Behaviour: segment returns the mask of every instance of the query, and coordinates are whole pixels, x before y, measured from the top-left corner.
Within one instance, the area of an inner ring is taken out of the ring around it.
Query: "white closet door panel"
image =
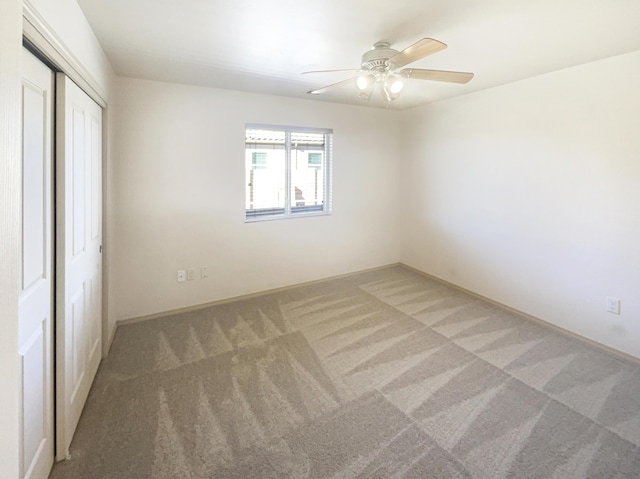
[[[90,322],[90,328],[87,332],[89,351],[89,356],[101,358],[102,334],[102,323],[101,319],[102,303],[102,271],[99,267],[94,270],[94,274],[89,281],[89,301],[90,307],[89,316],[93,318]]]
[[[23,119],[22,124],[23,137],[22,176],[22,238],[21,291],[19,301],[19,354],[21,367],[20,454],[20,479],[47,479],[53,463],[54,446],[53,441],[53,290],[52,267],[53,262],[52,223],[53,200],[52,179],[52,142],[54,77],[52,72],[25,49],[23,55],[22,80]]]
[[[102,128],[102,123],[92,116],[90,120],[91,129],[90,129],[92,153],[91,154],[91,187],[90,191],[91,213],[91,235],[90,237],[93,242],[101,240],[102,228]]]
[[[44,116],[46,114],[45,103],[47,93],[35,85],[23,81],[23,216],[23,220],[22,288],[23,292],[36,281],[44,278],[47,242],[46,233],[47,223],[45,197],[45,181],[51,177],[47,175],[47,170],[50,166],[50,159],[44,155],[46,129],[51,125]]]
[[[70,187],[70,198],[66,198],[72,203],[72,212],[71,221],[69,225],[73,240],[72,249],[74,259],[85,251],[85,242],[86,238],[85,229],[85,218],[86,198],[85,194],[86,180],[85,170],[87,159],[85,153],[85,143],[87,140],[85,128],[86,120],[85,114],[82,105],[72,105],[71,115],[72,119],[71,139],[70,146],[72,147],[69,158],[72,164],[70,170],[72,176],[68,179]]]
[[[57,75],[57,243],[57,359],[57,460],[65,458],[101,358],[101,330],[102,326],[101,307],[101,284],[102,266],[101,262],[102,220],[101,214],[102,166],[102,112],[100,107],[62,73]]]

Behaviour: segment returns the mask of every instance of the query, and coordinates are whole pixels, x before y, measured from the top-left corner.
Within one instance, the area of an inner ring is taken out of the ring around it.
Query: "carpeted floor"
[[[640,366],[397,266],[118,328],[110,356],[102,363],[71,448],[71,459],[54,466],[51,479],[272,478],[640,478]]]

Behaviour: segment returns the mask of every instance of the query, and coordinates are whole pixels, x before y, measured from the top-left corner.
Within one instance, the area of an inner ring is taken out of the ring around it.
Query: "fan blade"
[[[402,77],[436,81],[457,83],[464,84],[469,82],[474,77],[474,73],[437,70],[415,69],[404,69],[399,72]]]
[[[355,82],[355,78],[349,78],[351,79],[344,80],[324,87],[317,89],[308,91],[307,93],[316,95],[326,93],[326,92],[338,87],[346,85],[350,83],[354,83]]]
[[[401,67],[447,48],[446,44],[430,38],[424,38],[395,55],[388,60],[393,69]]]
[[[347,72],[359,72],[362,70],[358,69],[340,69],[336,70],[330,70],[314,71],[310,71],[302,72],[302,74],[309,74],[326,73]]]

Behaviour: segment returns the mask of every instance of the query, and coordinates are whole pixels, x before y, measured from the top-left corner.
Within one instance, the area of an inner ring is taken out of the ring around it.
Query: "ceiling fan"
[[[389,103],[399,97],[404,87],[403,79],[411,79],[430,80],[465,84],[473,78],[474,73],[410,68],[401,68],[411,63],[447,48],[446,44],[431,38],[424,38],[399,52],[392,48],[388,42],[378,42],[374,44],[372,49],[362,55],[361,69],[310,71],[302,74],[344,72],[358,72],[357,76],[320,88],[308,91],[309,94],[322,94],[339,87],[355,83],[359,91],[360,97],[369,101],[373,92],[375,85],[379,85],[384,99]]]

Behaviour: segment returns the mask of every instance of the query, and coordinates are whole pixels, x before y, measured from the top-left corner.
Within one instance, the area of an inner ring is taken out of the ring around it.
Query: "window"
[[[326,214],[331,213],[331,162],[332,130],[256,125],[247,125],[245,137],[245,172],[246,176],[245,213],[246,221]]]

